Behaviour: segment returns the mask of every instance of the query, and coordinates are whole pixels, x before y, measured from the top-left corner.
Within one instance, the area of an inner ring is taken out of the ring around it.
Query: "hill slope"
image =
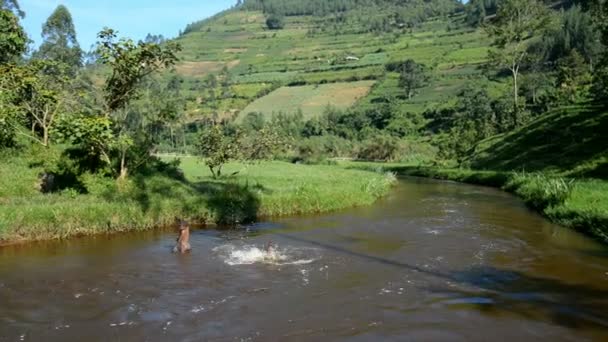
[[[585,177],[608,178],[608,133],[608,111],[595,106],[574,106],[559,109],[546,114],[522,128],[509,133],[493,137],[479,144],[469,161],[474,168],[500,170],[548,171],[570,176]]]
[[[452,100],[467,81],[482,73],[477,67],[486,59],[489,41],[483,32],[466,26],[462,16],[433,18],[410,29],[396,22],[387,23],[381,32],[371,32],[359,22],[328,24],[332,19],[306,15],[285,17],[285,27],[280,30],[267,30],[265,13],[240,9],[232,9],[213,18],[191,26],[187,33],[177,39],[183,45],[182,61],[175,70],[182,77],[188,101],[188,111],[192,120],[212,115],[223,117],[235,117],[255,100],[281,88],[298,85],[316,85],[328,83],[349,83],[363,80],[372,81],[373,87],[362,94],[358,92],[345,92],[335,99],[320,99],[319,107],[343,103],[369,106],[392,99],[404,111],[422,112],[425,108]],[[385,70],[387,63],[406,60],[412,59],[426,66],[430,77],[428,84],[411,99],[405,99],[398,83],[398,73]],[[368,10],[368,21],[388,16],[382,10],[375,7]],[[291,103],[291,109],[308,110],[303,101]],[[268,114],[281,108],[261,108]],[[316,115],[318,110],[313,109],[311,113],[303,113],[308,117]]]

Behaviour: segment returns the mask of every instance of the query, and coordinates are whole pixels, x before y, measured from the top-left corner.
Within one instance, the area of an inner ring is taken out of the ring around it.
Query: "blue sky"
[[[120,36],[126,36],[136,39],[143,39],[148,33],[161,34],[167,37],[175,37],[187,24],[210,16],[235,4],[237,0],[77,0],[18,0],[26,15],[23,24],[32,40],[38,45],[41,40],[41,27],[48,17],[59,4],[67,6],[73,17],[81,47],[86,50],[95,43],[97,33],[105,26],[118,30]]]

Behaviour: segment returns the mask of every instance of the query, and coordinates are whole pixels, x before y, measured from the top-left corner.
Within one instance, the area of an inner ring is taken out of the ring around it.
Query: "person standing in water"
[[[190,237],[190,228],[189,224],[185,221],[181,219],[179,227],[179,236],[177,240],[177,244],[172,251],[175,253],[179,253],[184,254],[191,251],[191,246],[189,241]]]

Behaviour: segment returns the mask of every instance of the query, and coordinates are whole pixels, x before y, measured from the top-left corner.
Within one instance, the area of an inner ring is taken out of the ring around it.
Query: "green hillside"
[[[479,144],[473,153],[470,160],[472,166],[476,168],[498,170],[544,171],[570,176],[604,178],[608,178],[608,111],[595,106],[573,106],[558,109],[544,115],[538,119],[519,129],[509,133],[495,136]]]
[[[177,39],[183,49],[176,71],[183,79],[191,119],[201,118],[215,113],[222,118],[249,111],[261,111],[267,114],[284,110],[284,106],[248,105],[276,89],[275,97],[290,91],[286,87],[332,83],[352,83],[364,80],[374,82],[373,89],[362,97],[360,92],[344,92],[329,100],[324,99],[320,106],[333,105],[344,108],[345,104],[357,103],[363,107],[384,101],[391,96],[404,111],[422,112],[426,108],[452,100],[468,80],[476,78],[481,72],[478,66],[486,60],[489,41],[484,32],[465,26],[463,14],[433,18],[413,28],[404,28],[394,22],[383,32],[365,32],[365,27],[353,23],[352,33],[337,33],[331,26],[324,31],[319,29],[319,17],[308,15],[285,17],[283,30],[268,30],[264,13],[242,9],[233,9],[201,23]],[[387,64],[407,59],[412,59],[427,66],[430,77],[428,84],[411,100],[404,99],[399,84],[397,70],[387,71]],[[321,110],[307,106],[308,95],[290,102],[290,112],[301,108],[305,117],[317,116]],[[383,11],[377,11],[375,15],[384,16]]]

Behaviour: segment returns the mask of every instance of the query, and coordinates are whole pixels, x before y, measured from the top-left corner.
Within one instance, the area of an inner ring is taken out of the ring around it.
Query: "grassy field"
[[[248,113],[255,112],[259,112],[265,114],[268,118],[274,113],[295,113],[300,109],[307,119],[320,116],[329,105],[341,109],[345,109],[350,107],[363,97],[367,95],[374,83],[373,81],[359,81],[361,82],[327,84],[291,87],[283,87],[274,91],[270,94],[255,101],[246,107],[242,112],[241,118]]]
[[[527,205],[541,213],[555,223],[578,230],[608,244],[608,181],[598,179],[580,178],[563,178],[556,174],[546,173],[529,173],[498,171],[485,171],[465,169],[447,169],[399,164],[360,163],[346,162],[342,166],[351,169],[356,169],[385,172],[389,171],[401,175],[405,175],[423,177],[496,187],[513,193],[521,198]]]
[[[582,105],[560,108],[544,115],[527,125],[515,131],[493,137],[479,144],[468,160],[472,167],[476,169],[542,171],[565,176],[578,177],[588,177],[608,179],[608,121],[608,110],[592,105]]]
[[[81,181],[87,193],[83,194],[71,190],[50,194],[41,194],[37,188],[37,175],[43,169],[27,159],[3,156],[0,169],[0,244],[63,238],[95,234],[104,234],[147,229],[172,224],[177,216],[205,224],[231,224],[249,222],[264,217],[332,211],[348,207],[370,204],[390,190],[394,177],[356,170],[347,170],[334,166],[308,166],[277,162],[253,164],[231,164],[226,166],[226,173],[234,176],[216,180],[212,178],[206,167],[195,159],[184,158],[181,165],[186,179],[181,179],[168,172],[158,172],[131,177],[129,181],[120,184],[113,180],[90,175],[82,177]]]

